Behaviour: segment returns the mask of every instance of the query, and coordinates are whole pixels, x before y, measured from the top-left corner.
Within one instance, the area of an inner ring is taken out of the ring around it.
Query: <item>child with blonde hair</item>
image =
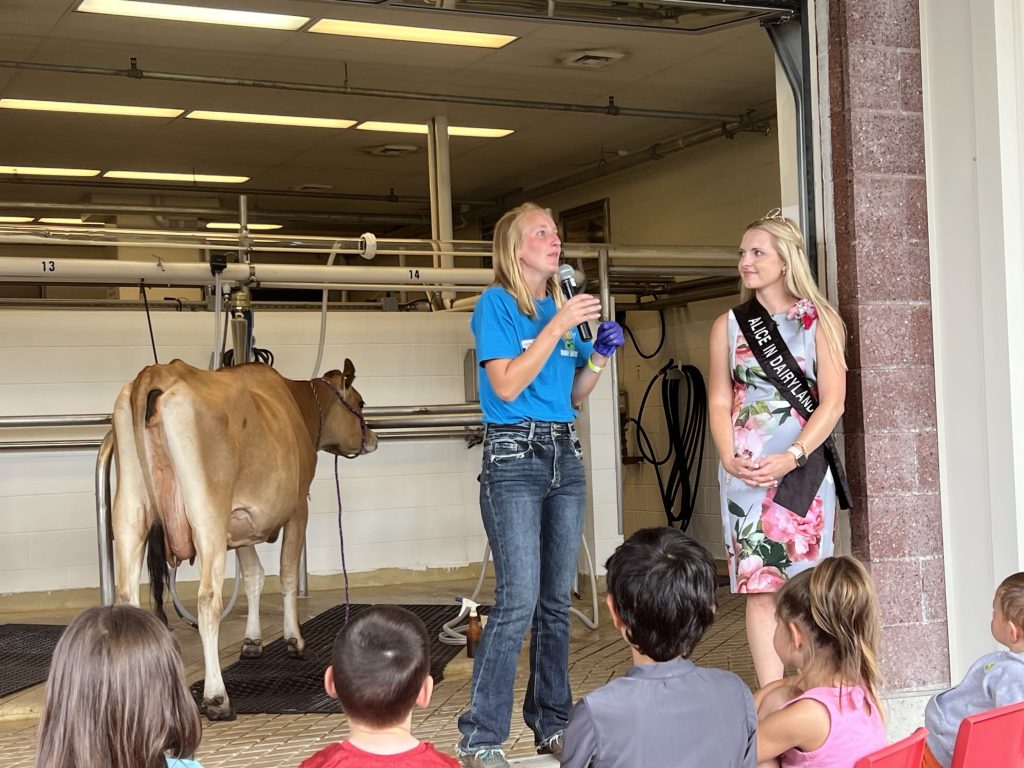
[[[991,632],[994,639],[1009,649],[988,654],[975,661],[960,684],[930,699],[925,711],[925,722],[928,732],[924,768],[946,768],[951,764],[954,745],[961,722],[967,716],[988,710],[1024,701],[1024,572],[1018,572],[1006,578],[997,589],[994,596]]]
[[[786,666],[797,669],[798,675],[777,681],[761,689],[755,698],[760,719],[757,736],[759,765],[786,768],[851,768],[858,759],[886,745],[887,741],[877,693],[880,676],[877,655],[880,632],[880,616],[872,580],[862,564],[848,555],[825,558],[816,567],[792,577],[777,594],[775,647]]]
[[[71,622],[55,648],[46,686],[45,698],[38,733],[36,768],[82,768],[89,765],[110,768],[201,768],[200,764],[190,759],[198,746],[202,731],[197,709],[186,684],[179,649],[169,629],[149,612],[127,605],[88,608]]]

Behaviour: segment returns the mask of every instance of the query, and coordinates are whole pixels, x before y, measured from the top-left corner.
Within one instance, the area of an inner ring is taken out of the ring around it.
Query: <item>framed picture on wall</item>
[[[609,200],[606,198],[560,212],[559,225],[561,240],[567,243],[611,243],[610,230]]]

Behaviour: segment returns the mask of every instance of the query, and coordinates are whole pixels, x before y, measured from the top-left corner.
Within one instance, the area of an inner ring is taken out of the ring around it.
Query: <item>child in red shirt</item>
[[[414,613],[397,606],[375,606],[355,616],[340,630],[333,649],[332,664],[325,672],[325,691],[333,698],[339,699],[350,723],[350,736],[344,741],[332,744],[302,762],[300,768],[457,768],[458,761],[436,751],[432,744],[420,741],[411,734],[412,711],[416,706],[427,707],[431,697],[433,680],[429,673],[429,638],[424,624]]]

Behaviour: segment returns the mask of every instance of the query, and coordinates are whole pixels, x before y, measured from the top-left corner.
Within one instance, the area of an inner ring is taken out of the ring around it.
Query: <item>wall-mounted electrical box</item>
[[[464,374],[465,402],[470,403],[479,402],[478,385],[479,366],[477,364],[475,348],[471,348],[466,351],[464,358]]]

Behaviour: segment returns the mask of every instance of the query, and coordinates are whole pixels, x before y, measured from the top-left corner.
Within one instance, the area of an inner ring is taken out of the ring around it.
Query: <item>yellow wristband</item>
[[[588,357],[587,361],[587,365],[592,371],[596,373],[600,373],[604,370],[604,366],[599,366],[594,363],[591,357]]]

